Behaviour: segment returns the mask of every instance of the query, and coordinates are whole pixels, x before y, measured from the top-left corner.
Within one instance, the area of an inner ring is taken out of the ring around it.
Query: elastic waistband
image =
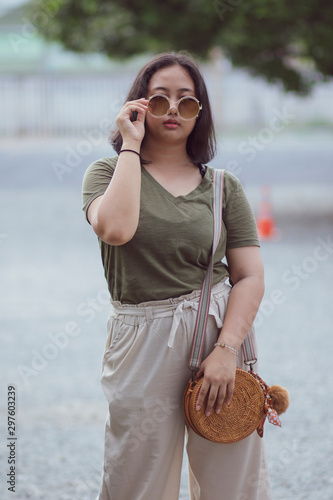
[[[200,298],[201,290],[195,290],[190,293],[178,297],[165,299],[164,300],[148,301],[137,304],[123,304],[118,301],[111,301],[112,311],[117,314],[140,316],[151,316],[172,314],[173,312],[181,303],[186,302],[198,303]],[[211,295],[214,295],[222,292],[229,293],[231,288],[224,280],[215,285],[212,286]]]

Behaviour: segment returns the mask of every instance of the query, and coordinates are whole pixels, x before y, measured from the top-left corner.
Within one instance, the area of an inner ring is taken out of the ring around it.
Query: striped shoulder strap
[[[213,205],[213,215],[214,219],[213,240],[212,251],[207,271],[202,286],[196,322],[191,353],[189,365],[189,369],[194,373],[198,371],[200,367],[202,351],[208,316],[213,274],[213,258],[221,236],[222,220],[223,186],[224,174],[224,170],[214,170],[213,179],[214,198]]]
[[[195,328],[190,359],[189,368],[192,372],[193,376],[199,370],[201,361],[204,339],[209,311],[213,274],[214,256],[221,237],[222,221],[223,188],[224,178],[224,170],[214,170],[213,181],[214,194],[213,209],[214,226],[213,233],[213,240],[212,251],[207,271],[202,286]],[[245,363],[254,364],[257,358],[255,353],[253,340],[249,332],[242,346]]]

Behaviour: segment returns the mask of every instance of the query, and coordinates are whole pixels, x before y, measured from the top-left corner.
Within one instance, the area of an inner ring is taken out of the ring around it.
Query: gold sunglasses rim
[[[176,105],[177,113],[177,115],[181,117],[184,120],[191,120],[198,117],[199,114],[202,109],[202,105],[198,99],[196,97],[192,96],[184,96],[174,103],[172,103]],[[161,94],[154,94],[153,96],[149,97],[148,110],[149,114],[155,118],[160,118],[167,115],[169,111],[171,108],[172,101],[165,95]],[[198,111],[196,115],[190,118],[185,118],[180,114],[179,110],[179,106],[180,102],[185,99],[187,99],[194,100],[198,105]],[[154,115],[149,109],[149,104],[152,99],[156,98],[157,97],[161,97],[166,100],[169,104],[169,108],[165,114],[161,115]]]

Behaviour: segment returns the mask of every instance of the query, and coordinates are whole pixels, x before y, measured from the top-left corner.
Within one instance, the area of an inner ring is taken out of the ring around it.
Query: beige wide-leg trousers
[[[185,433],[185,423],[182,411],[182,395],[190,376],[188,365],[199,299],[200,291],[195,291],[188,295],[161,301],[155,301],[129,306],[114,302],[108,323],[109,334],[103,361],[102,386],[109,404],[109,414],[106,423],[104,469],[101,488],[98,500],[179,500],[179,494]],[[255,432],[245,440],[232,444],[216,444],[202,438],[186,428],[191,500],[271,500],[263,440]],[[203,359],[210,353],[222,327],[230,290],[229,286],[223,282],[213,287],[206,334]],[[241,351],[236,362],[238,366],[245,368]]]

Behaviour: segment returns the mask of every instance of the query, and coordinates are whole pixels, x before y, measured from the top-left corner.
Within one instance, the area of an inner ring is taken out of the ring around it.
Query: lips
[[[170,119],[164,122],[166,124],[170,124],[179,125],[179,122],[176,120]]]
[[[174,129],[175,129],[179,126],[179,122],[176,120],[170,119],[166,121],[165,120],[164,124],[167,128]]]

